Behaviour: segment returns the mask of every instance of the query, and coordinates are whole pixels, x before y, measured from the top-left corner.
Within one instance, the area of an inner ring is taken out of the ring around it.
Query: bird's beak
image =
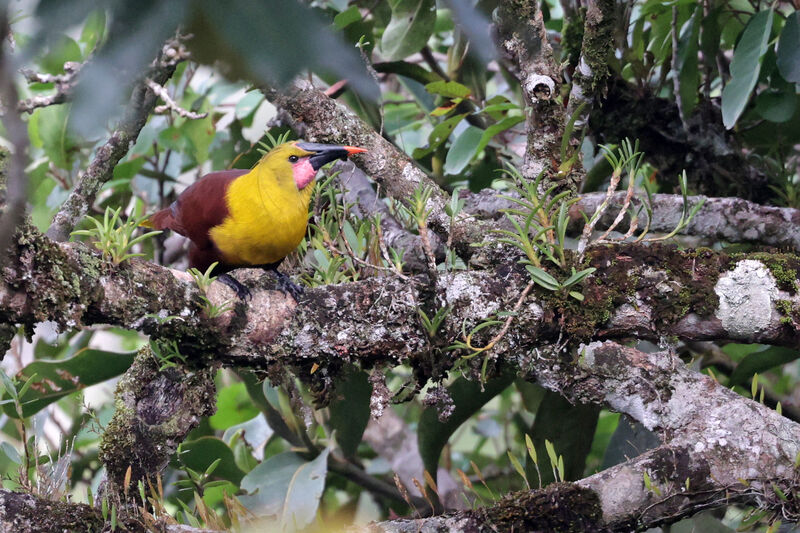
[[[309,152],[313,152],[309,159],[313,169],[317,170],[329,162],[339,159],[345,160],[351,155],[368,151],[360,147],[333,145],[314,143],[298,142],[296,146]]]

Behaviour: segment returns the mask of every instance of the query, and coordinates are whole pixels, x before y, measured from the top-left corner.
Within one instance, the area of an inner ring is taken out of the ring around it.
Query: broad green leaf
[[[681,32],[678,44],[677,66],[679,79],[680,94],[676,97],[680,98],[685,118],[690,116],[697,102],[697,92],[700,80],[698,66],[699,31],[701,25],[702,7],[697,6],[693,15],[684,26]]]
[[[104,37],[106,26],[106,17],[104,9],[97,9],[89,14],[83,27],[79,40],[84,46],[84,53],[89,54]]]
[[[0,451],[12,462],[16,464],[22,464],[22,459],[18,451],[8,442],[0,442]]]
[[[771,122],[778,123],[788,122],[794,114],[797,103],[797,97],[794,84],[787,82],[776,74],[773,73],[771,87],[762,91],[757,97],[756,102],[756,110],[761,117]],[[800,61],[800,55],[798,55],[798,61]]]
[[[358,5],[353,5],[336,15],[333,20],[334,26],[338,29],[342,29],[355,22],[360,21],[362,17]]]
[[[471,93],[469,88],[457,82],[451,81],[436,81],[427,84],[425,87],[428,93],[440,95],[447,98],[467,98]]]
[[[547,390],[537,412],[530,434],[539,459],[539,470],[542,475],[542,486],[553,481],[553,474],[549,463],[553,456],[563,456],[566,480],[574,480],[582,477],[586,459],[591,449],[592,440],[600,411],[600,407],[594,405],[572,404],[558,393]],[[531,461],[526,461],[527,477],[533,488],[538,487],[536,469]],[[549,441],[552,445],[547,448],[545,441]]]
[[[312,461],[305,464],[298,469],[290,481],[288,488],[281,515],[281,525],[284,530],[301,530],[314,521],[322,494],[324,490],[327,470],[327,461],[330,450],[326,448]]]
[[[186,137],[190,142],[192,148],[192,152],[198,164],[204,163],[209,158],[209,148],[214,138],[216,131],[210,115],[202,119],[188,120],[182,125],[181,129]]]
[[[292,525],[291,529],[300,529],[313,521],[324,486],[329,449],[326,449],[310,463],[294,452],[285,452],[269,458],[255,468],[242,479],[240,487],[252,494],[239,497],[240,501],[252,512],[258,516],[278,515],[283,526]]]
[[[777,53],[777,66],[781,75],[786,80],[793,83],[800,83],[800,11],[795,11],[787,17],[779,39]]]
[[[773,346],[761,351],[756,352],[745,356],[737,366],[731,375],[729,381],[729,386],[740,385],[751,379],[754,374],[758,373],[762,373],[774,367],[782,365],[800,358],[800,351],[785,347]]]
[[[618,423],[611,436],[605,449],[600,467],[602,469],[610,468],[642,453],[659,445],[660,441],[657,435],[650,431],[638,422],[632,420],[625,416],[619,416]]]
[[[427,407],[420,416],[418,427],[418,440],[420,452],[425,469],[435,478],[441,452],[452,434],[468,419],[482,408],[486,403],[508,387],[514,381],[514,377],[510,372],[488,380],[482,388],[480,383],[473,381],[469,381],[461,377],[455,380],[447,389],[453,401],[455,408],[452,414],[444,421],[439,421],[437,407]]]
[[[496,123],[488,127],[483,134],[474,155],[476,155],[487,146],[493,137],[502,132],[511,128],[517,124],[525,120],[524,116],[518,115],[507,117]]]
[[[205,472],[214,461],[219,460],[219,462],[210,477],[225,479],[237,485],[242,482],[245,474],[236,464],[232,450],[224,441],[216,437],[207,436],[182,443],[179,450],[180,461],[188,467],[197,472]]]
[[[391,21],[384,31],[381,41],[381,50],[388,61],[399,60],[422,49],[426,44],[433,32],[436,20],[436,0],[395,0],[392,6],[392,14]]]
[[[766,51],[772,26],[773,14],[772,10],[765,10],[755,14],[748,23],[734,52],[730,67],[731,79],[724,89],[722,95],[722,108],[723,122],[726,128],[731,129],[734,125],[744,110],[759,76],[763,56]]]
[[[34,374],[38,375],[30,388],[21,400],[23,404],[23,415],[28,418],[48,405],[72,393],[121,374],[132,364],[135,353],[117,353],[99,350],[84,349],[72,358],[55,361],[36,361],[23,368],[19,375],[23,381]],[[3,405],[3,412],[12,417],[17,417],[12,405]]]
[[[373,391],[366,372],[350,366],[337,380],[334,391],[334,398],[329,406],[330,414],[330,425],[336,432],[336,439],[346,456],[351,456],[355,455],[370,417],[370,398]]]
[[[83,57],[80,47],[76,41],[69,37],[63,36],[50,45],[46,54],[37,61],[43,71],[52,74],[64,74],[64,63],[69,61],[78,62],[82,61]]]
[[[217,409],[215,414],[208,418],[212,428],[217,429],[225,429],[253,418],[259,413],[258,409],[253,405],[244,383],[234,383],[221,389],[217,397]]]
[[[454,141],[447,154],[443,170],[445,174],[455,175],[460,174],[473,158],[482,139],[483,130],[474,126],[468,126]]]
[[[38,109],[34,113],[36,125],[32,126],[33,130],[28,130],[31,134],[33,144],[43,148],[47,156],[57,167],[67,170],[72,170],[73,153],[77,150],[77,142],[70,132],[68,127],[70,111],[70,104],[61,104]]]
[[[240,432],[243,434],[243,438],[253,450],[257,450],[263,447],[267,441],[274,433],[263,414],[259,413],[258,415],[250,420],[241,423],[230,427],[225,430],[222,438],[226,443],[230,445],[234,435]]]
[[[264,100],[264,94],[257,90],[254,90],[247,93],[236,103],[235,112],[236,118],[241,119],[251,114]]]
[[[429,135],[428,140],[428,146],[424,148],[418,148],[413,151],[413,158],[420,159],[433,151],[446,141],[455,128],[467,115],[466,113],[451,117],[441,122],[435,126]]]

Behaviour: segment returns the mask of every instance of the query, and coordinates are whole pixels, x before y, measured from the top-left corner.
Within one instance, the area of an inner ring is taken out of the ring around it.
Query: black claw
[[[240,300],[247,301],[251,299],[252,295],[249,289],[244,285],[237,280],[226,273],[224,273],[219,275],[217,279],[232,289],[233,289],[237,296]]]
[[[275,274],[279,290],[280,290],[291,295],[297,302],[299,297],[304,293],[304,289],[293,282],[289,276],[275,269],[273,271]]]

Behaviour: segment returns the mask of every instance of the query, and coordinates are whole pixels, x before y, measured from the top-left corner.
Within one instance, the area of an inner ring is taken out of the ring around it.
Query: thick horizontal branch
[[[291,297],[272,290],[273,278],[256,270],[239,270],[236,275],[255,290],[249,304],[236,300],[228,287],[215,282],[207,295],[217,305],[229,300],[236,308],[214,319],[206,318],[198,301],[198,291],[187,274],[137,260],[114,266],[78,243],[57,244],[28,227],[21,234],[0,282],[0,321],[31,326],[43,320],[56,320],[63,329],[92,324],[113,324],[176,340],[190,352],[215,357],[233,365],[262,366],[278,361],[299,366],[352,361],[397,363],[409,358],[425,366],[424,358],[434,347],[419,318],[421,309],[431,317],[441,305],[450,309],[436,336],[436,346],[445,346],[462,339],[462,332],[511,309],[529,281],[528,274],[512,267],[519,258],[508,255],[498,271],[458,271],[440,275],[435,292],[421,276],[411,283],[393,276],[368,278],[358,282],[308,289],[298,305]],[[679,251],[676,247],[620,245],[589,248],[585,264],[598,270],[581,284],[585,302],[535,286],[494,351],[499,358],[563,337],[573,341],[632,336],[654,340],[674,336],[689,340],[729,339],[777,344],[796,345],[799,335],[797,282],[800,259],[792,255],[746,254],[731,256],[709,250]],[[498,332],[486,327],[472,342],[477,347]],[[437,359],[434,366],[445,368],[453,361]],[[551,268],[550,273],[562,281],[567,274]]]
[[[793,208],[769,206],[731,197],[688,196],[687,201],[688,210],[703,200],[704,204],[680,234],[702,237],[712,241],[725,241],[733,243],[754,243],[800,251],[800,210]],[[511,225],[500,221],[504,210],[514,207],[513,203],[501,197],[509,192],[486,189],[477,193],[462,192],[462,196],[465,200],[464,212],[479,219],[496,221],[506,229],[512,229]],[[653,213],[649,232],[654,233],[670,233],[677,227],[684,205],[683,196],[675,194],[656,194],[652,196]],[[581,194],[579,201],[570,208],[570,231],[579,233],[584,223],[582,212],[590,216],[605,197],[605,192]],[[617,215],[626,193],[619,192],[612,196],[609,208],[597,224],[596,229],[603,230],[611,224]],[[630,217],[626,214],[616,229],[623,233],[629,229]],[[646,214],[643,210],[639,215],[638,230],[644,229]],[[634,207],[638,208],[644,200],[634,199]]]

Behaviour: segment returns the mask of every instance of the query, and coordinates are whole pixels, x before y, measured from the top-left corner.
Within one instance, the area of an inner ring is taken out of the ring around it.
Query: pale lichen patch
[[[762,332],[770,326],[771,320],[771,311],[779,295],[779,291],[775,280],[769,270],[762,262],[754,260],[743,260],[738,262],[733,270],[720,276],[714,290],[719,298],[719,304],[716,315],[727,332],[734,334],[737,339]]]

